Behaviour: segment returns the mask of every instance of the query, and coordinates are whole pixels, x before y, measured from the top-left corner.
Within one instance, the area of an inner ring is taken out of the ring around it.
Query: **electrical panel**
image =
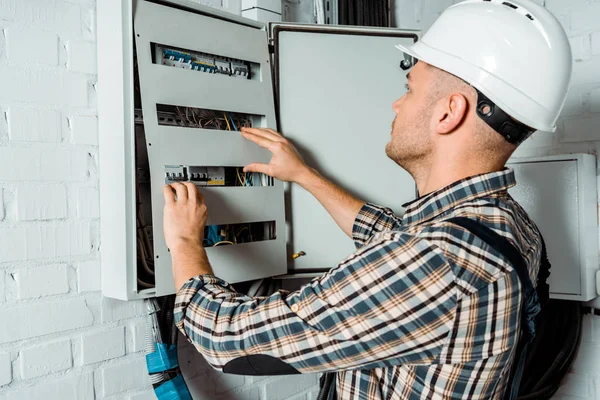
[[[595,284],[595,277],[599,269],[596,158],[589,154],[572,154],[554,156],[530,158],[518,158],[509,161],[508,166],[514,169],[517,185],[509,191],[535,222],[544,237],[550,262],[552,266],[549,279],[551,298],[585,301],[598,297]]]
[[[237,131],[243,126],[279,129],[293,140],[308,163],[339,184],[344,185],[365,200],[390,206],[401,213],[401,205],[415,197],[414,181],[384,156],[390,124],[394,117],[390,104],[404,93],[405,76],[399,66],[402,56],[393,45],[417,41],[416,32],[377,28],[278,25],[269,29],[263,24],[184,0],[162,1],[105,0],[98,4],[98,17],[100,152],[102,280],[103,295],[126,300],[174,294],[170,255],[162,234],[163,185],[173,182],[192,182],[202,190],[210,212],[203,242],[216,275],[232,283],[268,277],[321,273],[353,251],[352,241],[343,234],[332,219],[320,211],[320,206],[299,189],[264,175],[243,173],[242,167],[252,162],[269,162],[271,153],[244,139]],[[358,151],[370,162],[355,162]]]
[[[100,166],[102,290],[106,296],[127,300],[172,294],[174,290],[169,252],[162,236],[163,185],[173,182],[194,182],[204,194],[210,212],[203,242],[216,275],[232,283],[268,277],[309,278],[323,273],[353,251],[353,245],[317,201],[300,187],[283,183],[264,175],[243,173],[243,166],[252,162],[269,162],[271,153],[242,138],[236,131],[245,126],[268,127],[281,131],[294,142],[308,164],[361,199],[391,207],[399,215],[403,204],[417,196],[413,179],[384,155],[390,124],[395,117],[390,104],[404,93],[405,76],[398,66],[403,56],[393,46],[398,43],[410,44],[418,39],[416,33],[394,29],[278,24],[269,26],[183,0],[147,1],[104,0],[98,3]],[[544,234],[552,267],[550,285],[553,298],[587,301],[597,296],[594,277],[598,270],[598,238],[595,158],[587,154],[511,160],[519,184],[509,192],[522,204]]]

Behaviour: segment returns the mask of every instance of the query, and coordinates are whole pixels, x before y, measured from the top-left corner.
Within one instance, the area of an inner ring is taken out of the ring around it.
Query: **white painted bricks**
[[[71,118],[70,119],[70,123],[73,137],[72,138],[73,143],[82,144],[94,145],[98,145],[98,119],[94,116],[76,116]]]
[[[51,65],[58,65],[58,37],[55,33],[33,29],[26,29],[14,27],[6,29],[8,49],[8,58],[12,61],[23,63],[37,63]]]
[[[126,389],[119,400],[124,400],[135,394],[153,392],[149,383],[140,378],[147,376],[142,354],[135,365],[130,358],[125,358],[125,334],[130,316],[145,313],[145,308],[134,305],[132,309],[102,302],[100,292],[100,273],[97,249],[99,228],[97,161],[98,151],[97,110],[95,105],[96,63],[96,0],[5,0],[0,3],[0,169],[0,317],[6,323],[0,324],[0,398],[4,400],[90,400],[103,398],[103,390],[114,392],[112,379],[103,382],[101,370],[119,365],[127,366],[118,371]],[[103,313],[107,322],[100,321]]]
[[[77,271],[78,287],[79,292],[97,291],[101,289],[101,278],[100,265],[98,261],[86,261],[79,264]]]
[[[0,311],[0,320],[5,321],[11,321],[11,323],[0,324],[0,344],[32,338],[53,333],[61,332],[92,325],[93,321],[93,316],[84,299],[80,298],[74,298],[65,300],[46,302],[37,302],[33,304],[23,306],[3,307]]]
[[[70,70],[87,73],[97,73],[96,48],[95,43],[79,40],[72,40],[67,43],[68,53],[69,57],[67,66]]]
[[[51,151],[44,150],[40,148],[0,148],[0,180],[13,181],[44,181],[48,182],[71,181],[82,181],[86,179],[88,175],[87,166],[87,152],[76,148],[72,149],[58,148]]]
[[[0,387],[9,384],[12,380],[12,367],[11,362],[10,353],[0,353]]]
[[[32,400],[81,400],[94,399],[94,382],[92,373],[82,373],[84,374],[72,375],[67,378],[49,382],[47,383],[41,382],[31,387],[27,387],[17,390],[8,391],[1,395],[3,400],[21,400],[25,399]]]
[[[100,372],[102,379],[102,390],[104,396],[108,396],[146,385],[149,385],[149,379],[146,368],[145,357],[138,357],[133,360],[103,368]]]
[[[17,189],[17,216],[19,220],[27,221],[61,219],[67,217],[67,193],[64,186],[49,186],[45,187],[29,186],[22,186]]]
[[[89,219],[98,218],[100,209],[99,206],[99,193],[97,189],[93,188],[79,188],[77,194],[77,214],[78,218],[85,219]]]
[[[29,348],[20,352],[20,367],[22,379],[30,379],[65,370],[71,367],[73,363],[71,348],[71,342],[67,340]]]
[[[125,355],[125,332],[123,326],[111,330],[99,332],[89,335],[83,337],[81,343],[81,352],[82,358],[81,363],[84,365],[116,358]]]
[[[34,268],[22,269],[14,274],[14,278],[18,286],[18,298],[22,299],[37,298],[43,296],[60,294],[69,292],[69,286],[67,272],[67,266],[63,264]]]
[[[9,110],[9,136],[11,141],[38,142],[60,142],[62,138],[61,133],[61,127],[60,112],[53,110],[29,109],[14,107]]]

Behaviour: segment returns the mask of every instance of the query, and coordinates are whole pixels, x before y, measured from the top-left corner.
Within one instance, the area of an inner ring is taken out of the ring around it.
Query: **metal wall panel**
[[[152,182],[152,206],[157,296],[174,293],[170,257],[162,235],[164,170],[165,165],[222,166],[242,166],[251,161],[268,162],[271,156],[269,152],[247,141],[235,132],[159,126],[157,121],[156,104],[163,104],[250,113],[264,116],[265,126],[272,127],[276,125],[266,30],[251,27],[143,1],[138,3],[134,18],[143,112]],[[276,240],[206,249],[216,275],[232,282],[249,280],[286,273],[284,200],[282,182],[276,182],[274,187],[231,188],[227,187],[203,188],[209,209],[209,224],[240,223],[275,220],[278,234]],[[159,65],[152,62],[151,43],[160,44],[254,62],[260,65],[259,79],[249,80]]]

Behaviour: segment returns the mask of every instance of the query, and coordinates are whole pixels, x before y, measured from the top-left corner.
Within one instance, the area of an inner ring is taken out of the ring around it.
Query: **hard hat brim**
[[[399,50],[406,54],[407,54],[415,58],[419,59],[418,55],[414,53],[411,48],[406,47],[400,44],[397,44],[395,47]]]

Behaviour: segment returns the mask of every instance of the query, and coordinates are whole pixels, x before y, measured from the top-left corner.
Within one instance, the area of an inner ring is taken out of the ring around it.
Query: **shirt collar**
[[[516,184],[514,172],[511,168],[507,168],[502,171],[487,173],[465,178],[408,203],[404,204],[405,209],[405,213],[403,217],[403,223],[408,225],[421,223],[431,219],[454,207],[463,202],[476,198],[484,197],[493,193],[505,191]]]

